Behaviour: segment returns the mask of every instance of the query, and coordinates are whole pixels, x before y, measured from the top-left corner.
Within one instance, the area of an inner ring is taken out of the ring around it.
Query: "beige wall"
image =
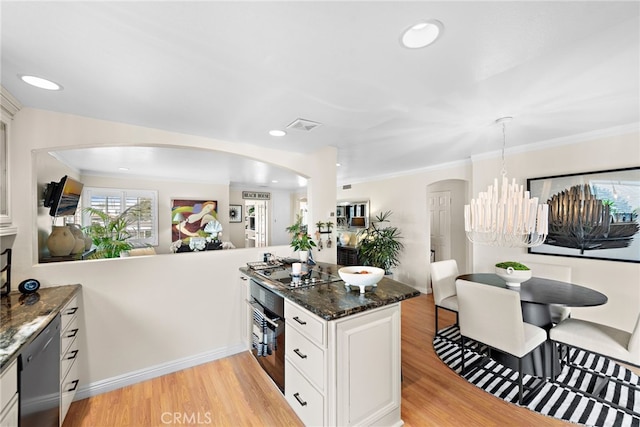
[[[430,249],[430,223],[427,212],[427,201],[428,187],[441,181],[461,180],[470,182],[470,197],[475,197],[479,191],[486,191],[487,187],[500,172],[502,163],[498,152],[466,162],[438,167],[404,176],[362,183],[353,183],[350,190],[338,189],[337,196],[339,200],[370,199],[372,217],[382,211],[393,210],[392,223],[400,228],[405,246],[400,265],[394,272],[395,278],[425,292],[428,288],[429,278],[428,266]],[[609,302],[604,306],[585,309],[574,309],[574,317],[586,317],[631,332],[640,307],[640,264],[633,263],[593,260],[528,254],[526,249],[504,248],[476,245],[465,242],[469,256],[469,270],[476,272],[491,272],[496,262],[512,258],[542,263],[572,266],[572,279],[574,283],[599,290],[608,296]],[[549,144],[541,148],[525,147],[507,152],[506,161],[508,176],[525,185],[527,178],[621,168],[640,165],[640,134],[636,131],[627,131],[618,135],[599,138],[587,137]]]
[[[426,292],[428,284],[429,224],[427,212],[427,186],[439,181],[452,179],[472,182],[471,193],[475,194],[486,186],[500,170],[499,157],[484,158],[447,165],[412,174],[364,183],[354,183],[351,190],[336,190],[335,172],[336,150],[330,147],[308,155],[257,148],[246,144],[232,144],[220,141],[26,108],[20,111],[12,123],[11,177],[13,217],[19,233],[13,238],[3,238],[1,243],[14,245],[13,280],[16,284],[29,277],[38,278],[45,286],[82,282],[85,307],[84,324],[87,336],[84,348],[82,392],[87,393],[88,383],[101,392],[147,376],[164,372],[162,366],[177,366],[176,361],[209,359],[234,353],[243,347],[241,332],[242,297],[238,283],[238,267],[261,258],[264,249],[251,249],[64,263],[36,264],[38,243],[38,217],[36,204],[40,197],[36,176],[35,158],[37,151],[55,148],[126,144],[137,145],[145,144],[198,147],[242,154],[250,152],[257,158],[289,168],[310,177],[308,196],[312,214],[309,222],[325,221],[339,199],[370,199],[372,215],[393,209],[392,223],[399,226],[404,236],[405,252],[394,278]],[[572,267],[574,282],[601,290],[609,296],[609,304],[589,310],[592,317],[628,331],[640,305],[640,264],[527,255],[525,250],[469,247],[474,271],[489,271],[495,261],[514,256],[546,263],[566,263]],[[638,131],[627,135],[587,141],[508,155],[507,164],[511,176],[524,183],[525,178],[639,165],[640,152]],[[324,250],[316,255],[316,260],[335,262],[335,251]],[[289,246],[268,248],[279,255],[292,254]],[[62,171],[56,170],[52,179],[59,179]]]
[[[371,219],[380,213],[391,209],[393,213],[390,219],[391,225],[398,226],[403,237],[404,250],[401,256],[401,264],[394,272],[394,278],[424,292],[428,291],[429,285],[430,233],[427,199],[429,185],[442,180],[456,180],[469,181],[471,172],[470,162],[464,161],[402,176],[367,182],[352,184],[351,189],[346,190],[338,189],[338,200],[370,200]]]
[[[25,108],[17,113],[12,123],[10,138],[13,223],[18,229],[17,236],[3,237],[2,244],[14,247],[12,282],[17,283],[27,278],[37,278],[45,286],[79,283],[83,285],[85,343],[82,349],[82,383],[79,396],[104,391],[188,365],[236,353],[245,347],[241,337],[241,317],[243,300],[240,289],[238,268],[250,261],[261,260],[265,248],[164,255],[59,263],[37,264],[39,214],[38,202],[42,195],[37,180],[38,152],[54,149],[122,145],[159,145],[177,147],[193,147],[242,154],[251,153],[255,158],[297,171],[316,184],[307,194],[319,209],[329,211],[335,207],[335,180],[324,180],[321,171],[335,169],[335,149],[304,155],[227,142],[75,116]],[[294,255],[289,245],[268,248],[279,255]],[[45,180],[58,180],[67,171],[56,167]],[[336,262],[328,253],[321,253],[316,259]],[[164,199],[182,193],[170,188]]]
[[[633,263],[530,254],[524,249],[482,247],[476,245],[473,249],[474,271],[490,271],[495,262],[512,258],[539,263],[566,265],[572,268],[572,282],[603,292],[610,299],[606,305],[598,307],[571,310],[574,317],[586,317],[628,331],[632,331],[640,306],[640,264]],[[526,179],[539,177],[640,166],[640,134],[635,132],[602,138],[593,138],[576,143],[551,146],[542,150],[523,151],[509,155],[505,161],[509,178],[516,178],[520,184],[526,185]],[[473,194],[484,191],[499,171],[501,167],[499,158],[476,160],[473,165]]]

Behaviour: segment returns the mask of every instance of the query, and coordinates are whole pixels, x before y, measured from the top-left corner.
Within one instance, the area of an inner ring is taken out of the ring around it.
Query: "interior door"
[[[267,201],[255,201],[255,247],[264,247],[268,246],[268,216]]]
[[[433,192],[429,194],[428,201],[430,216],[430,221],[431,229],[430,233],[432,256],[432,261],[437,261],[451,259],[451,204],[451,191],[441,191],[439,192]]]

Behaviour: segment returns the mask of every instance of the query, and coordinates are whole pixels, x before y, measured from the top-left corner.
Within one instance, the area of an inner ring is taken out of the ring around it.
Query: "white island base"
[[[286,299],[285,304],[286,329],[285,374],[285,398],[306,426],[345,426],[356,425],[399,426],[404,425],[401,416],[401,356],[400,302],[329,321],[324,320]]]

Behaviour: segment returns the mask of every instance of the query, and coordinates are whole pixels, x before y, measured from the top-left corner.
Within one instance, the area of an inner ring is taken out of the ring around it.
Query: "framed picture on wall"
[[[204,230],[208,223],[213,221],[218,222],[217,217],[217,201],[213,200],[194,200],[172,199],[171,218],[172,238],[172,242],[179,240],[188,241],[193,237],[206,237],[210,234]]]
[[[531,197],[538,197],[541,203],[549,203],[549,233],[543,245],[528,249],[529,253],[629,262],[640,262],[640,226],[638,220],[640,209],[640,166],[630,168],[589,172],[528,179],[527,188],[531,193]]]
[[[230,205],[229,214],[229,222],[232,223],[237,223],[242,222],[242,205]]]

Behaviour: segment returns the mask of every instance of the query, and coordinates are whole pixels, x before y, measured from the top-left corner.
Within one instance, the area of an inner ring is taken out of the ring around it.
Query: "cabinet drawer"
[[[61,383],[61,395],[60,420],[64,420],[68,410],[76,394],[79,383],[79,376],[78,363],[72,363],[68,373],[64,378]]]
[[[68,326],[70,321],[75,317],[79,309],[78,301],[78,297],[74,296],[65,306],[61,311],[61,331],[65,331]]]
[[[306,376],[322,391],[324,391],[324,382],[325,368],[324,351],[291,327],[286,334],[286,357]]]
[[[61,331],[61,347],[60,345],[61,356],[66,353],[69,347],[76,338],[79,332],[77,316],[74,316],[70,321],[66,330]]]
[[[305,425],[310,426],[318,426],[325,425],[324,420],[324,400],[323,395],[316,390],[297,370],[291,362],[285,361],[285,397],[287,401]]]
[[[71,346],[67,350],[61,357],[60,366],[60,378],[65,378],[69,369],[74,363],[78,359],[79,349],[78,340],[74,340]]]
[[[18,390],[17,379],[18,381],[17,368],[17,360],[14,360],[10,365],[6,367],[0,378],[0,411],[2,411],[8,404],[17,392]]]
[[[326,340],[325,335],[325,322],[320,318],[316,316],[304,309],[285,300],[285,317],[287,324],[291,326],[300,332],[306,337],[317,344],[324,348]]]
[[[13,400],[10,400],[8,406],[4,410],[0,411],[0,427],[16,427],[19,421],[18,410],[18,394],[16,393],[13,398]]]

